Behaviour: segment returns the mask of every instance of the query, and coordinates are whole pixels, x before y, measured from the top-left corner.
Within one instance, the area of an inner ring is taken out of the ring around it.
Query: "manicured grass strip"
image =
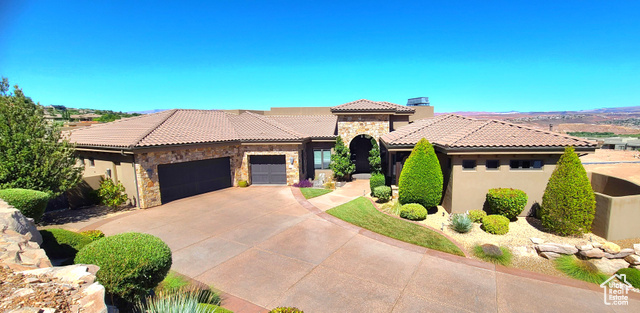
[[[607,275],[599,271],[597,267],[591,262],[577,259],[574,255],[567,255],[556,259],[555,262],[556,268],[562,272],[573,278],[596,284],[600,284],[609,278]]]
[[[465,255],[457,246],[444,236],[432,230],[422,226],[386,215],[378,211],[369,200],[362,196],[347,203],[331,209],[326,212],[345,221],[377,233],[409,243],[444,252],[461,256]]]
[[[489,262],[502,265],[507,266],[511,263],[512,255],[509,249],[505,247],[499,247],[503,254],[500,256],[487,255],[479,244],[473,247],[473,251],[474,255],[483,260]]]
[[[300,190],[303,195],[306,199],[310,199],[316,197],[332,192],[334,190],[329,189],[309,188],[300,188]]]

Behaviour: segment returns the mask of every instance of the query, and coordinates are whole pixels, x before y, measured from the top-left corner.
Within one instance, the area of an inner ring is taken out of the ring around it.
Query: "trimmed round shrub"
[[[378,198],[379,203],[380,202],[386,202],[390,200],[391,196],[391,188],[388,186],[379,186],[374,189],[374,197]]]
[[[409,203],[411,204],[406,204],[401,207],[400,210],[400,217],[405,218],[411,220],[422,220],[426,219],[428,213],[425,207],[419,204],[415,203]]]
[[[245,180],[241,180],[239,181],[238,182],[238,187],[243,187],[241,188],[248,187],[248,182]]]
[[[377,187],[381,186],[385,186],[386,181],[385,178],[384,174],[380,173],[375,173],[377,174],[372,174],[370,180],[370,189],[372,193],[373,196],[377,197],[374,192]]]
[[[466,214],[452,214],[451,217],[451,226],[456,232],[461,233],[466,233],[470,231],[472,229],[473,225],[473,220]]]
[[[640,270],[633,268],[624,268],[617,271],[616,274],[625,274],[626,276],[626,281],[634,287],[640,289]]]
[[[25,216],[34,219],[35,223],[40,222],[50,198],[49,194],[44,192],[27,189],[5,189],[0,191],[0,198],[20,211]]]
[[[105,237],[105,234],[100,230],[87,230],[89,231],[84,231],[79,233],[81,234],[88,237],[93,241],[100,239]]]
[[[510,220],[514,220],[523,210],[528,200],[527,194],[521,190],[509,188],[494,188],[489,190],[485,197],[492,214],[496,214],[504,216]]]
[[[487,214],[485,211],[481,210],[469,210],[468,213],[469,218],[471,218],[473,222],[480,223],[482,222],[482,220]]]
[[[105,288],[107,292],[129,301],[133,301],[143,296],[151,289],[155,287],[165,278],[172,264],[171,250],[161,239],[152,235],[130,232],[107,237],[93,242],[82,249],[75,258],[75,264],[95,264],[101,268],[97,273],[97,279]]]
[[[60,259],[70,258],[72,260],[81,249],[92,242],[91,238],[82,234],[63,229],[49,229],[40,231],[43,241],[41,247],[46,253],[49,258]]]
[[[295,307],[279,307],[277,308],[273,309],[268,313],[304,313],[303,311]]]
[[[438,205],[442,197],[443,185],[443,176],[438,159],[432,146],[426,139],[422,138],[415,146],[410,155],[406,161],[400,174],[398,186],[399,188],[399,200],[401,204],[417,203],[426,208],[434,207]]]
[[[501,235],[508,233],[509,229],[509,219],[501,215],[488,215],[482,219],[482,223],[481,228],[485,231],[492,234]]]
[[[577,235],[590,231],[595,215],[595,195],[585,170],[578,156],[574,151],[573,147],[566,147],[564,153],[560,158],[549,180],[544,193],[541,208],[541,221],[544,228],[561,235]]]

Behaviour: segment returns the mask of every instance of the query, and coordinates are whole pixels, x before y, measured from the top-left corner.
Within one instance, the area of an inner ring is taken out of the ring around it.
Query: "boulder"
[[[540,244],[544,243],[544,240],[539,238],[533,237],[532,237],[529,239],[533,242],[532,243],[536,244]]]
[[[639,256],[635,254],[632,254],[627,256],[623,259],[632,265],[640,265],[640,256]]]
[[[629,267],[629,263],[622,259],[611,259],[603,258],[601,259],[596,259],[592,260],[593,264],[602,272],[608,275],[612,275],[616,273],[620,269]]]
[[[481,247],[483,251],[486,255],[491,256],[498,257],[503,255],[503,251],[498,246],[491,244],[483,244]]]
[[[586,250],[592,250],[594,248],[592,244],[587,242],[582,242],[575,245],[576,248],[581,251]]]
[[[640,244],[635,244],[634,243],[633,248],[635,252],[635,254],[640,255]]]
[[[620,252],[621,248],[616,244],[611,242],[607,242],[603,244],[602,249],[606,252],[610,254],[615,254],[619,252]]]
[[[516,255],[522,257],[536,257],[538,256],[537,252],[533,248],[526,246],[519,246],[511,248],[512,255]]]
[[[554,260],[564,255],[558,253],[552,252],[542,252],[541,251],[540,256],[546,258],[550,260]]]
[[[33,220],[33,219],[25,217],[21,212],[12,206],[8,205],[5,201],[0,200],[0,230],[5,224],[8,230],[12,230],[22,235],[30,236],[29,240],[38,243],[38,245],[42,244],[42,237],[40,233],[37,229]]]
[[[601,258],[605,256],[605,252],[600,249],[596,248],[589,250],[582,250],[578,253],[582,256],[590,258]]]
[[[540,252],[553,252],[559,254],[563,254],[572,255],[578,252],[578,250],[575,246],[567,244],[547,243],[544,244],[536,245],[536,249]]]
[[[105,289],[102,285],[96,282],[86,287],[82,292],[82,297],[78,301],[79,306],[82,308],[82,312],[101,313],[107,313],[108,311],[107,307],[104,300],[105,298]]]
[[[634,253],[634,250],[629,248],[625,249],[620,250],[618,253],[613,254],[609,253],[605,253],[605,257],[611,259],[622,259]]]
[[[599,242],[593,242],[591,243],[594,248],[602,248],[603,244]]]

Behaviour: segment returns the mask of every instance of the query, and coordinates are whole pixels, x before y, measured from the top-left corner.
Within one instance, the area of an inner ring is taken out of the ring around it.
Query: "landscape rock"
[[[503,251],[498,246],[491,244],[483,244],[481,247],[484,253],[489,256],[493,256],[498,257],[503,255]]]
[[[78,301],[81,308],[83,308],[85,312],[100,313],[107,313],[108,311],[107,307],[104,301],[105,295],[105,288],[100,284],[96,282],[92,284],[85,288],[82,292],[82,298]]]
[[[593,242],[591,243],[594,248],[602,248],[603,244],[599,242]]]
[[[537,252],[533,248],[526,246],[519,246],[511,248],[512,255],[516,255],[522,257],[536,257],[538,256]]]
[[[533,237],[531,237],[530,240],[535,244],[540,244],[544,243],[544,240],[539,238]]]
[[[592,261],[595,266],[602,272],[608,275],[612,275],[616,273],[620,269],[629,267],[629,263],[622,259],[611,259],[603,258],[601,259],[593,259]]]
[[[632,254],[627,256],[623,259],[632,265],[640,265],[640,256],[639,256],[635,254]]]
[[[580,255],[585,257],[592,258],[601,258],[605,256],[605,252],[600,249],[596,248],[589,250],[583,250],[579,252]]]
[[[546,258],[550,260],[554,260],[564,255],[558,253],[552,252],[542,252],[541,251],[540,256]]]
[[[592,244],[591,243],[583,242],[582,242],[575,245],[576,248],[581,251],[586,250],[592,250],[594,248]]]
[[[7,203],[0,199],[0,228],[3,224],[7,226],[7,230],[11,230],[16,232],[22,235],[30,236],[28,240],[38,243],[38,245],[42,244],[42,237],[40,233],[37,229],[33,220],[33,219],[25,217],[21,212],[12,206],[8,205]]]
[[[540,252],[553,252],[559,254],[565,254],[570,255],[574,254],[578,252],[578,250],[575,246],[567,244],[547,243],[544,244],[536,245],[536,249]]]
[[[602,248],[606,253],[613,254],[619,253],[621,249],[617,244],[611,242],[607,242],[603,244]]]
[[[618,253],[613,254],[609,253],[605,253],[605,257],[611,259],[621,259],[634,253],[634,250],[629,248],[625,249],[620,250]]]
[[[635,254],[640,255],[640,244],[635,244],[634,243],[633,248],[635,252]]]

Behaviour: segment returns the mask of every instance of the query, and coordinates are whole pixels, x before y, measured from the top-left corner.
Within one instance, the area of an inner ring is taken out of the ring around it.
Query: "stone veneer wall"
[[[361,134],[366,134],[371,136],[378,140],[381,136],[390,132],[390,124],[389,115],[381,114],[366,115],[362,114],[356,114],[352,115],[338,115],[338,135],[341,136],[346,145],[348,146],[352,139]]]
[[[274,155],[285,154],[287,163],[287,184],[293,184],[300,180],[299,152],[302,148],[302,144],[280,145],[235,145],[220,145],[160,151],[153,151],[135,154],[135,166],[138,190],[140,194],[140,208],[146,208],[161,205],[160,187],[157,169],[158,164],[169,164],[225,157],[231,157],[231,167],[232,185],[237,186],[237,181],[244,180],[250,181],[248,155]],[[294,157],[294,165],[290,166],[289,157]]]

